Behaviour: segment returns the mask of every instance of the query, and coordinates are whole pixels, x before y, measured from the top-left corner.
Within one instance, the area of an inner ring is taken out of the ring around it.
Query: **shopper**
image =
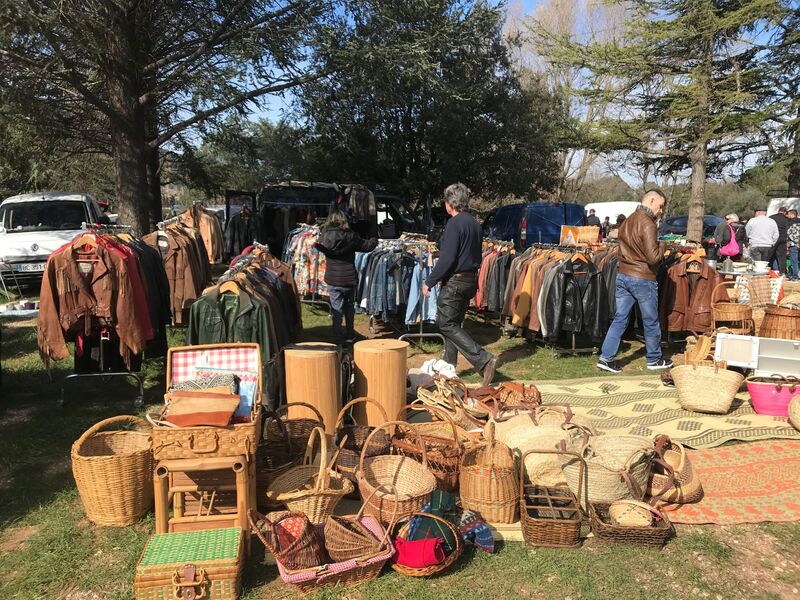
[[[354,315],[355,311],[354,300],[355,292],[358,282],[354,264],[356,252],[369,252],[377,246],[378,241],[375,237],[364,241],[356,232],[351,230],[345,214],[338,210],[332,210],[321,229],[317,247],[327,258],[324,278],[328,288],[332,314],[332,323],[335,342],[341,346],[352,345],[354,340]],[[343,317],[345,322],[345,331],[341,330]]]
[[[626,219],[625,215],[619,214],[616,220],[616,223],[610,229],[607,235],[608,238],[613,239],[619,239],[619,230],[622,225]]]
[[[775,245],[774,251],[772,259],[773,267],[782,274],[786,275],[788,254],[787,249],[787,231],[792,222],[787,215],[788,211],[787,207],[784,206],[779,208],[779,212],[770,217],[777,225],[779,233],[778,241]]]
[[[733,233],[736,247],[734,254],[722,254],[721,258],[730,258],[734,261],[740,261],[745,245],[747,237],[744,225],[739,222],[738,214],[732,213],[725,216],[725,220],[718,225],[714,232],[714,237],[720,251],[728,246],[731,240],[731,233]]]
[[[596,215],[595,209],[590,209],[586,220],[587,226],[595,226],[600,227],[601,225],[600,219]]]
[[[440,284],[437,302],[437,323],[445,341],[443,360],[455,366],[459,351],[483,377],[483,385],[487,386],[492,382],[498,360],[476,343],[462,325],[470,300],[476,295],[478,284],[478,270],[482,261],[481,246],[482,234],[481,227],[475,218],[468,212],[470,191],[463,183],[456,183],[447,187],[444,192],[445,209],[450,217],[439,242],[439,260],[426,280],[422,290],[423,296],[427,296],[431,287]]]
[[[779,233],[778,226],[774,220],[767,217],[765,210],[755,210],[755,216],[748,221],[746,225],[746,234],[749,245],[751,258],[755,261],[770,261],[779,238]]]
[[[631,313],[635,304],[639,306],[644,328],[647,368],[653,370],[670,368],[673,364],[662,357],[658,302],[658,286],[655,275],[663,256],[663,250],[657,239],[656,219],[663,211],[667,198],[661,190],[651,189],[645,193],[639,206],[622,224],[619,229],[619,270],[616,280],[615,294],[616,314],[603,342],[597,368],[618,374],[623,369],[613,360],[619,348],[622,337],[628,326]]]
[[[798,219],[798,212],[793,209],[788,211],[787,216],[792,221],[787,231],[787,244],[792,267],[790,277],[794,281],[800,280],[800,219]]]
[[[609,216],[606,216],[602,224],[601,229],[602,237],[605,238],[607,237],[611,229],[610,218]]]

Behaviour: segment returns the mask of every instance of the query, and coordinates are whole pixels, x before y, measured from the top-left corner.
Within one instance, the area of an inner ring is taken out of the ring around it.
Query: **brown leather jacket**
[[[198,230],[207,251],[208,257],[210,263],[215,263],[220,261],[222,257],[224,242],[221,224],[215,214],[206,210],[201,206],[197,205],[189,209],[180,215],[183,223]]]
[[[60,252],[52,254],[47,263],[42,283],[37,328],[38,347],[42,358],[47,365],[49,359],[62,360],[70,354],[65,343],[79,333],[91,334],[93,325],[110,325],[115,329],[120,339],[120,353],[123,357],[142,352],[146,342],[144,328],[137,315],[134,303],[134,296],[124,259],[102,247],[96,249],[97,262],[77,263],[71,247]],[[81,268],[89,269],[85,275]]]
[[[703,262],[698,275],[687,273],[687,262],[680,262],[669,269],[661,291],[659,305],[662,328],[668,331],[690,331],[701,333],[709,331],[712,327],[712,303],[729,300],[725,287],[716,287],[723,282],[723,277],[714,269]]]
[[[663,257],[663,251],[657,240],[657,230],[654,218],[648,209],[640,205],[622,224],[619,229],[619,273],[640,279],[655,281],[657,268]]]

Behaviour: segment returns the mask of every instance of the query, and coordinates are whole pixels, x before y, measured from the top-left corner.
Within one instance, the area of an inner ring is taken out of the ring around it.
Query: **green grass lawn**
[[[52,365],[49,377],[38,355],[33,324],[3,323],[2,352],[3,378],[0,399],[0,599],[82,600],[131,598],[135,564],[146,540],[153,530],[152,516],[129,528],[101,528],[87,522],[71,476],[69,456],[71,444],[90,425],[108,416],[131,413],[135,387],[123,381],[77,381],[68,383],[65,408],[57,405],[61,383],[72,367],[70,360]],[[377,580],[349,590],[337,589],[318,594],[319,598],[382,599],[625,598],[797,598],[800,585],[800,524],[770,524],[759,526],[717,527],[679,527],[677,535],[662,552],[601,545],[590,538],[580,550],[532,549],[518,543],[502,544],[494,556],[469,549],[448,574],[428,580],[406,579],[389,570]],[[478,340],[502,359],[498,378],[535,380],[599,376],[592,355],[557,356],[547,347],[501,336],[498,326],[472,319],[467,325]],[[263,554],[257,546],[245,572],[243,598],[295,598],[294,592],[279,580],[276,567],[261,564]],[[159,405],[164,389],[164,360],[145,361],[145,404]],[[304,310],[305,340],[330,340],[329,317],[324,312]],[[627,373],[645,372],[641,345],[634,341],[623,347]],[[422,349],[412,346],[410,364],[418,364],[441,349],[436,344],[424,343]],[[172,330],[170,345],[181,345],[184,331]],[[458,364],[465,378],[475,381],[477,376],[465,365]],[[359,317],[358,332],[367,333],[366,320]]]

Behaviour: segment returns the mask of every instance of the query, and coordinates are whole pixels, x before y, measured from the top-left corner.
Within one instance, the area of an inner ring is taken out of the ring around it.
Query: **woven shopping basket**
[[[297,570],[317,567],[327,562],[322,541],[316,529],[304,513],[292,512],[279,513],[272,520],[252,509],[248,513],[248,519],[251,530],[280,565],[289,570]]]
[[[365,442],[374,427],[357,424],[355,415],[353,417],[354,425],[343,425],[343,420],[349,409],[360,404],[373,404],[378,410],[384,422],[389,420],[383,406],[374,399],[366,397],[362,397],[354,399],[345,405],[338,414],[335,426],[336,438],[337,443],[347,435],[347,440],[340,451],[336,467],[341,474],[352,482],[357,483],[356,471],[361,453],[364,447]],[[374,456],[389,453],[391,440],[389,434],[382,430],[380,434],[372,441],[367,451],[367,456]]]
[[[653,509],[657,515],[652,524],[635,526],[617,525],[613,523],[609,513],[611,503],[604,503],[598,502],[589,504],[590,520],[592,531],[596,538],[604,542],[636,545],[660,548],[665,544],[672,530],[671,523],[664,513]]]
[[[427,454],[420,435],[412,424],[400,421],[389,421],[376,428],[368,437],[361,455],[357,474],[358,486],[362,501],[366,505],[365,513],[375,517],[384,525],[390,524],[393,519],[403,520],[423,507],[430,499],[431,494],[436,487],[436,479],[428,467]],[[421,463],[411,457],[396,454],[367,457],[366,450],[373,438],[382,430],[393,426],[405,428],[415,436],[419,443]]]
[[[415,517],[423,517],[435,520],[439,525],[449,529],[456,546],[445,558],[441,563],[421,568],[414,568],[396,563],[392,563],[392,569],[403,575],[413,577],[428,577],[443,572],[455,563],[460,556],[463,550],[463,543],[461,535],[457,528],[448,520],[431,513],[414,512],[410,517],[409,521],[403,525],[398,532],[396,537],[404,539],[408,533],[411,525],[411,520]]]
[[[556,450],[530,450],[524,454],[520,463],[520,485],[519,489],[520,521],[525,543],[531,546],[546,547],[573,548],[581,545],[581,526],[582,522],[581,499],[581,490],[583,486],[579,484],[577,496],[567,487],[538,486],[534,480],[526,483],[525,460],[529,454],[550,454],[571,456],[578,464],[578,482],[585,482],[585,461],[581,456],[573,452]]]
[[[680,404],[684,410],[714,414],[724,414],[728,413],[735,397],[745,378],[739,373],[725,369],[721,364],[717,363],[713,366],[699,365],[695,364],[675,366],[670,371],[677,390]]]
[[[84,432],[71,447],[72,472],[88,519],[97,525],[114,526],[128,526],[137,521],[149,511],[153,504],[153,462],[150,426],[145,420],[135,416],[116,416],[99,422]],[[119,430],[115,431],[101,431],[112,426],[131,424],[146,431]]]
[[[302,465],[291,468],[274,479],[267,491],[267,496],[270,501],[283,504],[291,511],[305,513],[313,524],[324,523],[344,495],[351,493],[354,489],[353,483],[332,470],[328,463],[326,434],[321,427],[316,427],[311,433]],[[320,461],[318,466],[314,466],[314,440],[319,439],[320,449]]]
[[[700,479],[693,467],[682,444],[672,441],[667,435],[659,435],[655,443],[655,451],[658,458],[654,460],[652,473],[649,481],[646,495],[658,500],[670,503],[681,504],[697,502],[703,498],[704,492]]]
[[[486,521],[494,523],[513,523],[517,521],[518,511],[519,476],[514,455],[508,447],[495,439],[495,423],[490,421],[485,428],[486,444],[466,451],[462,459],[459,481],[460,498],[463,508],[478,513]]]
[[[733,300],[729,299],[732,291],[728,290],[729,300],[717,302],[712,305],[712,329],[716,330],[722,327],[727,328],[730,333],[744,335],[748,335],[752,334],[754,329],[753,316],[753,306],[737,302],[739,289],[734,289],[735,294]],[[718,288],[734,288],[737,282],[731,281],[726,281],[716,285],[710,297],[714,297]]]
[[[265,413],[262,434],[262,440],[258,447],[256,454],[256,489],[257,507],[264,509],[274,508],[280,505],[270,501],[267,497],[267,489],[274,479],[291,468],[300,465],[303,460],[305,446],[297,446],[293,444],[279,415],[271,411]],[[269,441],[263,431],[274,421],[281,433],[281,438],[274,437]]]
[[[800,397],[795,397],[790,403],[788,410],[788,415],[789,421],[796,429],[800,430]]]
[[[313,430],[317,427],[325,428],[324,419],[317,408],[309,404],[301,402],[292,402],[275,409],[275,415],[281,418],[287,434],[294,448],[305,448]],[[268,445],[276,441],[280,443],[283,439],[283,434],[278,425],[274,420],[265,429],[265,441]],[[302,417],[288,418],[288,410],[294,407],[302,407],[314,415],[310,417]]]
[[[364,502],[356,515],[329,515],[324,525],[325,541],[325,548],[333,562],[342,562],[374,555],[381,552],[389,540],[389,535],[395,524],[396,514],[387,527],[382,539],[377,539],[372,531],[367,525],[366,519],[375,519],[371,517],[365,517],[363,512],[368,503]],[[372,491],[373,496],[378,489]]]

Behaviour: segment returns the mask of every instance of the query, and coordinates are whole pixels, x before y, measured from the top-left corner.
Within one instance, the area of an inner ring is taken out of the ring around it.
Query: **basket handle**
[[[383,406],[375,399],[368,397],[358,397],[345,404],[337,416],[336,421],[334,426],[334,430],[338,430],[340,422],[342,421],[348,409],[358,404],[363,403],[365,404],[370,403],[377,407],[379,410],[384,422],[388,420],[388,416]]]
[[[459,448],[460,444],[457,433],[456,426],[451,416],[444,410],[421,404],[412,403],[401,408],[396,417],[398,421],[408,422],[403,418],[409,410],[426,411],[434,417],[445,417],[439,420],[446,420],[451,427],[453,435],[453,444]]]
[[[631,477],[630,473],[627,469],[620,472],[621,480],[625,482],[628,488],[636,500],[642,501],[644,494],[641,488],[638,483]]]
[[[428,467],[428,463],[427,452],[421,436],[417,429],[410,423],[403,421],[388,421],[373,429],[366,439],[362,449],[359,461],[359,468],[363,473],[364,467],[365,454],[369,447],[373,436],[379,431],[392,425],[406,427],[415,435],[420,447],[422,458],[422,465],[426,470]]]
[[[659,457],[663,459],[664,453],[672,443],[670,438],[666,434],[661,434],[656,437],[654,445],[655,450]]]
[[[83,433],[73,445],[74,447],[79,448],[93,435],[106,428],[112,425],[116,425],[126,423],[130,423],[141,429],[145,429],[149,430],[151,426],[146,420],[134,415],[121,415],[108,418],[101,421],[92,426]]]
[[[450,405],[447,407],[455,413],[456,408],[455,401],[452,396],[458,393],[451,387],[451,381],[440,375],[436,375],[434,378],[434,382],[444,401]],[[461,385],[466,395],[466,387],[459,380],[458,384],[454,383],[458,380],[453,380],[452,385]]]
[[[271,528],[273,527],[273,522],[269,520],[266,516],[261,514],[252,508],[247,512],[247,516],[251,531],[254,533],[268,551],[278,560],[278,551],[266,538],[258,525],[258,521],[262,521]]]
[[[315,427],[312,430],[308,440],[303,460],[303,465],[313,465],[315,440],[318,437],[320,446],[320,459],[319,470],[315,487],[316,491],[322,490],[328,466],[327,453],[327,440],[324,430],[320,427]]]
[[[262,424],[262,439],[266,439],[265,431],[268,429],[269,424],[274,420],[277,425],[279,430],[283,436],[285,442],[289,452],[292,452],[292,441],[288,434],[288,431],[283,421],[276,411],[267,411],[265,414],[265,418]]]
[[[652,496],[649,503],[653,506],[674,486],[675,480],[675,472],[673,467],[660,457],[659,458],[655,458],[653,462],[657,464],[663,468],[667,474],[668,479],[667,483],[659,494]]]
[[[737,281],[723,281],[715,286],[712,291],[711,298],[713,298],[716,293],[717,289],[721,287],[725,288],[729,287],[735,287]],[[728,301],[730,301],[730,296],[731,295],[727,294],[727,288],[726,290],[726,294],[728,298]]]
[[[390,485],[389,490],[394,499],[394,507],[392,516],[385,530],[383,538],[380,541],[379,548],[382,548],[387,543],[390,532],[393,530],[396,522],[399,502],[397,498],[397,491],[395,485]],[[355,518],[358,522],[363,516],[364,510],[379,489],[384,489],[383,486],[376,486],[363,502]]]
[[[463,541],[460,533],[456,527],[449,521],[433,513],[417,512],[413,512],[409,518],[409,522],[415,517],[419,517],[430,518],[445,525],[451,532],[455,538],[456,547],[452,552],[460,553],[463,546]]]
[[[569,404],[550,404],[546,405],[541,405],[534,408],[531,412],[534,424],[539,425],[539,419],[542,414],[555,412],[555,413],[560,412],[552,410],[554,408],[564,408],[563,413],[564,421],[561,426],[570,423],[574,415]]]
[[[310,404],[302,402],[292,402],[284,405],[276,409],[275,413],[280,415],[286,413],[288,416],[288,409],[291,407],[303,407],[309,410],[314,413],[316,420],[323,426],[325,425],[323,417],[317,408]]]
[[[565,445],[563,449],[549,450],[528,450],[522,456],[520,463],[520,498],[522,503],[524,503],[524,482],[526,473],[525,470],[525,460],[529,454],[543,454],[564,455],[571,456],[579,461],[578,484],[578,492],[576,496],[577,504],[579,511],[583,509],[581,504],[582,494],[581,494],[583,486],[588,487],[588,479],[584,482],[586,470],[586,463],[584,458],[577,453],[565,449]],[[588,488],[586,493],[588,498]]]

